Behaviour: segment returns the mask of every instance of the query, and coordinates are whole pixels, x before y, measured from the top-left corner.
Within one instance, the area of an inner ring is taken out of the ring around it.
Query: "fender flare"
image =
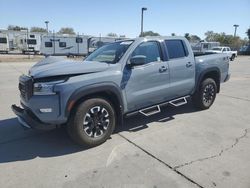
[[[206,74],[212,72],[216,72],[218,74],[219,78],[217,85],[218,83],[218,91],[216,92],[219,92],[220,88],[221,74],[220,69],[217,67],[211,67],[209,68],[208,68],[204,70],[199,74],[197,79],[195,88],[193,92],[194,93],[199,87],[203,79]]]
[[[73,107],[74,105],[81,99],[89,95],[102,92],[111,92],[118,98],[120,111],[123,115],[124,110],[124,104],[120,87],[115,84],[116,83],[108,82],[102,82],[104,83],[99,83],[81,87],[74,91],[72,95],[70,96],[68,101],[67,102],[65,110],[65,114],[68,118]]]

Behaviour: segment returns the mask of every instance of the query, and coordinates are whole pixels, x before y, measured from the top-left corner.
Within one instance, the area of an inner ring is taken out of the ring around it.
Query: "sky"
[[[0,0],[0,28],[5,29],[10,25],[16,25],[30,28],[31,26],[45,27],[44,21],[49,20],[49,30],[57,32],[62,27],[73,27],[76,33],[97,36],[104,36],[111,32],[120,35],[125,35],[132,38],[138,36],[140,32],[141,8],[146,6],[148,10],[144,12],[144,31],[151,30],[165,36],[175,33],[178,35],[184,35],[184,33],[189,33],[204,38],[204,33],[209,30],[216,32],[224,32],[227,34],[234,34],[234,24],[239,24],[237,35],[244,39],[246,36],[245,32],[250,26],[250,0],[159,0],[93,0],[72,0],[68,1],[64,0],[22,0]]]

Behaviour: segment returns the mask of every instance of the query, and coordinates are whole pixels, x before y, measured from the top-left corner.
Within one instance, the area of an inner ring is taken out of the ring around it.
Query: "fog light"
[[[40,109],[40,112],[44,113],[48,113],[52,112],[52,108],[43,108],[45,109]]]

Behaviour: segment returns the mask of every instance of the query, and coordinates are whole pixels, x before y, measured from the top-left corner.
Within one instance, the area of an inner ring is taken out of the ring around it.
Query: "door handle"
[[[159,70],[159,72],[164,72],[168,70],[169,69],[165,66],[162,66]]]
[[[187,68],[191,67],[193,64],[190,62],[189,61],[186,65]]]

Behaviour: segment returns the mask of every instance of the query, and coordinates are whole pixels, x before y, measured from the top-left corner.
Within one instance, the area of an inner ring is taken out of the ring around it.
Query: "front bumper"
[[[56,125],[46,124],[40,121],[32,112],[22,108],[15,105],[12,105],[11,107],[13,112],[17,115],[19,123],[24,127],[27,128],[31,128],[39,130],[50,130],[56,128]]]

